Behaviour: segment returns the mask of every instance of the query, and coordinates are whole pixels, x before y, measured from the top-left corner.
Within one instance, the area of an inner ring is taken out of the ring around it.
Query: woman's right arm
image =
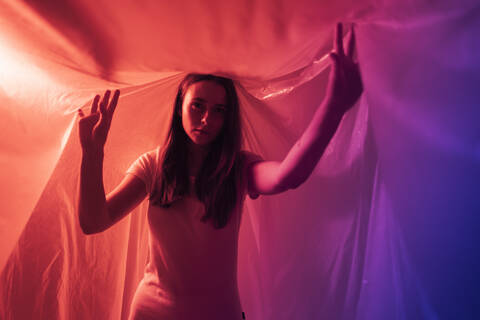
[[[77,211],[81,229],[86,234],[98,233],[105,230],[121,219],[139,204],[145,198],[147,194],[144,182],[133,175],[126,175],[120,184],[106,196],[103,181],[103,169],[104,147],[113,115],[119,96],[118,89],[109,103],[110,91],[106,92],[99,106],[100,95],[96,96],[93,101],[90,114],[85,116],[79,109],[79,132],[82,149],[82,158],[78,192]]]
[[[144,200],[147,194],[145,184],[142,180],[132,174],[127,174],[116,188],[107,195],[105,195],[103,180],[103,154],[86,154],[84,153],[82,157],[81,169],[79,183],[79,192],[77,208],[81,229],[86,234],[92,234],[104,231],[124,217]]]

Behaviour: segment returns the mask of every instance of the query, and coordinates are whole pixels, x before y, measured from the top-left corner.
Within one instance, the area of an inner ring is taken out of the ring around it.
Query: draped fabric
[[[480,6],[477,1],[310,1],[129,1],[125,0],[33,1],[1,0],[0,5],[0,156],[1,198],[0,223],[0,319],[126,319],[133,294],[143,273],[147,257],[146,201],[115,226],[100,234],[87,236],[82,233],[74,210],[81,157],[75,114],[79,106],[87,110],[95,93],[120,87],[121,95],[105,150],[104,181],[107,192],[119,182],[128,166],[141,154],[162,143],[168,128],[176,87],[186,72],[214,73],[234,78],[240,98],[245,148],[269,160],[281,160],[303,132],[323,98],[330,65],[326,55],[332,48],[333,25],[338,21],[356,24],[358,57],[365,89],[360,101],[347,114],[312,175],[303,186],[279,195],[246,200],[240,233],[238,275],[242,305],[248,319],[479,319],[480,255],[480,108],[480,61]]]

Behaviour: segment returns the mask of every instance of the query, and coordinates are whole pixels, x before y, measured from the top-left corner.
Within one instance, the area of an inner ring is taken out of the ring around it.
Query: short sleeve
[[[152,194],[154,183],[156,180],[156,175],[158,164],[158,149],[145,153],[132,163],[132,165],[127,169],[126,174],[131,174],[137,177],[142,180],[145,184],[146,188],[148,194]]]
[[[249,196],[251,199],[255,199],[259,197],[259,194],[249,192],[248,189],[248,173],[247,168],[248,170],[249,166],[256,162],[261,161],[263,161],[263,158],[257,154],[253,153],[249,151],[242,151],[242,153],[244,157],[244,169],[245,185],[246,191]]]

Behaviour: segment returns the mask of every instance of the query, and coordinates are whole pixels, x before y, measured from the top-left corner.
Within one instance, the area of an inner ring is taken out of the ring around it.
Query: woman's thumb
[[[79,122],[80,125],[83,126],[92,127],[96,124],[99,119],[100,115],[100,113],[95,113],[81,118]]]

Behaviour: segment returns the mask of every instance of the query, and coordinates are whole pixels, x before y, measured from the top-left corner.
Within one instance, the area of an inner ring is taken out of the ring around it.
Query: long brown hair
[[[189,190],[188,164],[187,159],[188,152],[187,145],[189,139],[182,126],[181,110],[186,91],[190,85],[202,81],[212,81],[222,86],[226,92],[227,102],[225,119],[222,130],[210,146],[209,151],[195,180],[195,191],[198,198],[205,206],[205,215],[200,219],[203,223],[212,218],[214,227],[218,229],[225,227],[239,199],[237,182],[240,165],[239,154],[241,143],[241,132],[239,114],[239,101],[233,81],[227,78],[206,74],[188,74],[179,85],[175,101],[171,124],[160,161],[161,172],[158,180],[150,197],[152,204],[167,208],[175,201],[187,194]]]

